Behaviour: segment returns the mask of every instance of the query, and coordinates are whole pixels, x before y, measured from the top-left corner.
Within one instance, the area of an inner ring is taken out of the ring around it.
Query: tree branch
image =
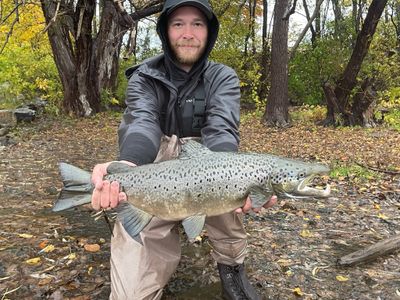
[[[60,0],[58,2],[57,0],[57,5],[56,10],[54,15],[50,21],[43,30],[42,33],[44,33],[48,30],[51,25],[51,24],[55,23],[57,18],[61,2]]]
[[[286,12],[284,14],[282,18],[282,20],[287,21],[289,19],[290,15],[294,14],[295,12],[296,7],[297,3],[297,0],[294,0],[292,7],[289,10],[289,6]]]
[[[289,56],[289,60],[293,58],[294,54],[298,47],[300,43],[304,37],[310,27],[312,23],[316,17],[321,5],[324,0],[319,0],[317,3],[314,11],[313,14],[308,21],[308,22],[303,30],[299,36],[299,37],[296,42],[292,48],[292,49]]]
[[[0,50],[0,55],[3,52],[12,34],[15,24],[19,22],[19,6],[23,3],[17,3],[17,4],[9,15],[5,18],[3,24],[11,15],[11,14],[15,12],[15,18],[12,23],[10,29],[7,34],[6,37],[5,41],[2,46]]]

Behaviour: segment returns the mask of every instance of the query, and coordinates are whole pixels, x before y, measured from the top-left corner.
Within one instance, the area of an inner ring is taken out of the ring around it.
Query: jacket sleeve
[[[220,67],[216,70],[213,70],[214,75],[210,76],[210,86],[208,95],[206,95],[207,99],[206,108],[206,120],[205,125],[202,129],[202,143],[210,149],[214,151],[237,151],[239,144],[240,98],[240,87],[238,77],[234,70],[226,66],[218,65]]]
[[[158,151],[162,134],[160,127],[159,119],[161,110],[160,100],[157,96],[153,81],[135,72],[129,80],[126,95],[126,103],[127,107],[125,111],[118,131],[120,155],[119,159],[133,162],[138,165],[149,163],[154,161]]]

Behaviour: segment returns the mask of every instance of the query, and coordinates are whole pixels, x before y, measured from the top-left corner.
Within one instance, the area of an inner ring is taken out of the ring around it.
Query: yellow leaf
[[[93,269],[93,268],[91,265],[88,269],[88,275],[91,275],[91,273]]]
[[[381,208],[379,204],[374,204],[374,208],[378,210],[382,209]]]
[[[18,234],[19,237],[28,239],[33,237],[33,235],[29,234],[24,234],[26,233],[22,234]]]
[[[76,259],[76,253],[71,253],[68,255],[68,259],[70,260],[72,260]]]
[[[308,230],[302,230],[300,234],[300,236],[305,237],[303,238],[312,237],[312,233]]]
[[[321,219],[321,216],[320,215],[316,215],[315,218],[316,219]]]
[[[378,218],[385,220],[389,218],[385,215],[381,213],[379,213],[378,216]]]
[[[40,263],[41,262],[41,258],[40,257],[37,257],[33,258],[26,260],[26,263],[30,265],[35,265]]]
[[[336,276],[336,280],[337,280],[341,282],[348,281],[349,279],[349,278],[345,276],[338,275]]]
[[[43,252],[47,253],[51,252],[55,250],[55,246],[50,244],[51,245],[48,245],[39,252]]]
[[[297,287],[293,289],[293,293],[297,296],[303,296],[303,294],[302,290],[298,287]]]
[[[285,266],[291,266],[293,264],[291,260],[289,259],[280,259],[277,261],[280,265]]]

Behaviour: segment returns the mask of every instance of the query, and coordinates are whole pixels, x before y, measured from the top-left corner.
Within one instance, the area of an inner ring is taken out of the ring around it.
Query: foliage
[[[319,39],[314,46],[306,42],[298,49],[294,57],[289,64],[289,98],[292,104],[301,105],[301,104],[316,105],[324,103],[324,96],[322,88],[323,83],[328,82],[334,82],[343,71],[351,54],[351,41],[350,37],[352,36],[351,29],[347,27],[344,33],[340,35],[335,34],[333,30],[333,23],[328,26],[326,34]],[[342,35],[347,35],[348,39],[341,38]]]
[[[50,104],[47,108],[58,113],[59,101],[62,95],[62,88],[59,80],[58,73],[52,58],[51,49],[46,36],[43,32],[43,24],[44,20],[39,6],[33,5],[27,5],[21,7],[19,14],[19,21],[13,28],[13,33],[0,56],[0,108],[12,108],[31,101],[37,97],[48,100]],[[7,36],[11,26],[9,23],[13,20],[9,20],[0,27],[0,45],[4,45],[7,40]]]
[[[261,75],[260,70],[260,66],[257,59],[257,53],[253,54],[248,51],[245,54],[246,42],[245,38],[248,33],[249,27],[249,19],[247,14],[243,11],[239,11],[240,3],[236,2],[230,2],[229,8],[219,17],[220,25],[219,37],[209,59],[229,66],[234,69],[237,73],[241,83],[242,93],[242,103],[247,104],[252,103],[255,107],[260,108],[265,105],[262,99],[259,99],[257,91]],[[215,12],[222,11],[227,5],[226,1],[217,2],[214,0],[213,5]]]
[[[296,121],[304,123],[305,122],[310,122],[314,123],[323,120],[326,114],[326,107],[317,105],[316,106],[312,105],[304,105],[294,110],[290,110],[290,116],[292,120],[296,122]]]

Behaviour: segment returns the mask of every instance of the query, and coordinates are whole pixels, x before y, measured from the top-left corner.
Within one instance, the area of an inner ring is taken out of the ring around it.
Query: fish
[[[133,167],[123,163],[115,162],[111,163],[107,170],[106,180],[119,182],[121,188],[127,195],[127,201],[122,201],[115,209],[118,219],[130,235],[136,239],[144,228],[154,216],[164,220],[181,221],[189,240],[193,240],[201,233],[207,216],[215,216],[230,212],[244,205],[248,196],[251,200],[253,208],[261,208],[274,194],[281,198],[302,198],[307,197],[324,198],[330,196],[330,188],[328,183],[324,189],[309,186],[314,177],[329,173],[329,167],[323,164],[308,162],[262,153],[232,152],[213,152],[197,141],[189,140],[183,145],[179,156],[175,159]],[[91,173],[69,164],[62,162],[59,166],[64,186],[53,206],[55,212],[91,202],[91,195],[95,186],[91,183]]]

